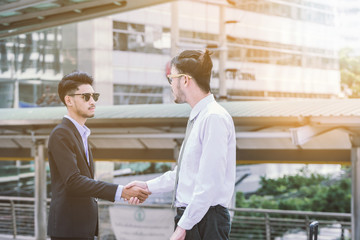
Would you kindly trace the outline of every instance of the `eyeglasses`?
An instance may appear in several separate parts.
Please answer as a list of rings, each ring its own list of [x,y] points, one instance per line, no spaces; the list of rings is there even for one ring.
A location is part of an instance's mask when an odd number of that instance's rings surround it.
[[[90,100],[90,96],[91,97],[93,98],[95,102],[97,101],[100,95],[100,93],[83,93],[79,94],[69,94],[69,96],[72,96],[81,95],[86,102]]]
[[[172,74],[168,75],[167,74],[167,78],[170,85],[172,84],[173,78],[176,78],[184,76],[188,76],[189,78],[193,78],[192,77],[186,74],[176,74],[170,75]]]

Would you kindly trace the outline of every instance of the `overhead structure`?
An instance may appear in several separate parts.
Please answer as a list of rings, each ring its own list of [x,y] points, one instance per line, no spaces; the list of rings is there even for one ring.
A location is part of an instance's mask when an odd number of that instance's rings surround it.
[[[237,142],[237,164],[266,163],[330,163],[352,165],[352,183],[353,188],[352,209],[353,239],[360,237],[360,141],[360,100],[308,100],[286,101],[232,102],[221,103],[229,112],[235,121]],[[95,160],[120,161],[175,161],[178,147],[184,136],[186,122],[191,109],[187,104],[155,104],[153,105],[130,105],[106,106],[98,107],[95,118],[88,120],[87,125],[92,131],[89,141]],[[46,158],[46,144],[51,129],[58,123],[66,112],[65,107],[44,108],[0,109],[0,160],[35,160],[39,169],[44,169],[43,164]],[[44,176],[39,173],[36,177],[40,179]],[[42,200],[37,201],[40,209]],[[45,224],[43,220],[39,233]],[[38,192],[40,200],[43,193]],[[43,219],[39,212],[39,219]]]
[[[137,9],[172,1],[173,0],[117,0],[60,0],[18,0],[12,1],[2,0],[0,3],[0,38],[4,38],[43,29],[81,21],[88,20],[109,15]]]
[[[297,100],[299,101],[226,102],[220,103],[229,111],[233,118],[236,126],[237,146],[237,162],[241,164],[262,163],[333,163],[350,165],[350,154],[351,144],[348,134],[356,134],[359,129],[360,117],[359,100]],[[95,160],[136,161],[175,161],[174,148],[183,139],[187,118],[191,108],[186,105],[166,104],[156,104],[154,105],[133,105],[99,106],[96,111],[96,118],[88,120],[87,125],[93,130],[89,141],[93,150]],[[33,144],[38,140],[47,140],[51,130],[61,119],[66,112],[65,106],[44,108],[0,109],[0,159],[6,160],[11,159],[33,159]]]

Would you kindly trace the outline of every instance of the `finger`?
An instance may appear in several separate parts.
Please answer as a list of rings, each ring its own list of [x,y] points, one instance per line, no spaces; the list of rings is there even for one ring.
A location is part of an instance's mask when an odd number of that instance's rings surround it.
[[[143,200],[147,199],[148,195],[147,194],[139,193],[138,196],[138,198],[145,199]]]
[[[136,205],[140,204],[137,202],[139,201],[138,198],[134,197],[135,198],[132,198],[131,204]]]
[[[138,199],[143,202],[144,201],[147,199],[147,196],[138,196]]]
[[[132,203],[136,205],[140,204],[140,200],[139,199],[135,197],[132,202],[134,202]]]
[[[133,200],[131,202],[133,203],[131,204],[138,205],[140,202],[138,198],[135,197],[131,199]]]
[[[134,197],[131,197],[128,202],[130,204],[135,204],[133,203],[134,201]]]
[[[151,193],[152,192],[148,192],[150,191],[143,189],[141,189],[139,190],[141,194],[150,195]]]

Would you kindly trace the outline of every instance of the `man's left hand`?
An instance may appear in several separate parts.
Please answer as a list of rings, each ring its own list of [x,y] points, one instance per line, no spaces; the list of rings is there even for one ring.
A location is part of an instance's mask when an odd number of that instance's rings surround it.
[[[176,230],[175,230],[170,239],[171,240],[184,240],[186,235],[186,230],[178,226],[177,226]]]

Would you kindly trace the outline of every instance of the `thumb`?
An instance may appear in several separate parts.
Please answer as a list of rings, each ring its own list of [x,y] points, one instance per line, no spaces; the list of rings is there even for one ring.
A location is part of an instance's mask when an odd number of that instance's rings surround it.
[[[132,188],[130,187],[136,186],[136,181],[134,181],[129,183],[123,188],[127,189]]]

